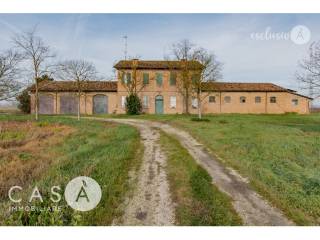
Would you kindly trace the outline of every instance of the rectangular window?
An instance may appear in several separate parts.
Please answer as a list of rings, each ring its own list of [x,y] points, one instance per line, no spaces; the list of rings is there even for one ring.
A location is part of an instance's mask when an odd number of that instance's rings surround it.
[[[297,106],[298,104],[298,99],[292,99],[292,104],[293,106]]]
[[[163,78],[163,74],[161,73],[156,73],[156,81],[158,86],[162,86]]]
[[[143,73],[143,85],[145,85],[149,84],[149,73]]]
[[[231,101],[231,97],[229,96],[225,96],[224,99],[225,104],[226,103],[230,103]]]
[[[122,76],[122,82],[125,84],[130,84],[131,82],[131,73],[127,72],[128,73],[123,73]]]
[[[276,97],[272,96],[271,98],[270,96],[270,103],[276,103]]]
[[[216,102],[215,97],[216,96],[209,96],[209,103],[215,103]]]
[[[198,99],[193,97],[192,100],[192,108],[197,108],[198,106]]]
[[[176,108],[176,96],[170,96],[170,108]]]
[[[195,84],[199,83],[199,75],[197,74],[193,74],[192,77],[192,83]]]
[[[148,108],[149,104],[149,97],[147,96],[143,96],[143,106],[144,108]]]
[[[260,96],[256,96],[255,99],[255,103],[261,103],[261,97]]]
[[[126,102],[126,96],[122,96],[121,99],[121,107],[124,108],[125,108]]]
[[[170,75],[170,84],[171,86],[175,86],[176,85],[176,81],[177,75],[175,72],[171,72]]]
[[[242,96],[240,98],[240,103],[246,103],[246,97]]]

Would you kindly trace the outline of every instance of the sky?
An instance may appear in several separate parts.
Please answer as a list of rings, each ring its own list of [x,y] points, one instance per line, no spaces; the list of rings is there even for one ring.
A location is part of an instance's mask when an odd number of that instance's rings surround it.
[[[124,35],[128,36],[128,56],[135,57],[145,60],[161,60],[169,54],[172,44],[183,39],[188,39],[199,47],[205,48],[216,55],[219,61],[223,62],[223,81],[232,82],[271,82],[307,94],[306,90],[302,90],[300,85],[295,78],[295,73],[298,68],[298,61],[307,56],[308,47],[311,42],[320,40],[320,14],[0,14],[0,52],[12,47],[11,37],[16,33],[26,31],[37,25],[37,32],[57,55],[57,60],[76,59],[83,59],[93,62],[100,73],[108,78],[114,74],[113,65],[119,60],[124,58]],[[266,39],[266,32],[282,34],[289,34],[293,27],[298,25],[304,25],[310,30],[311,36],[307,43],[299,45],[288,39]],[[252,35],[261,37],[253,39]]]

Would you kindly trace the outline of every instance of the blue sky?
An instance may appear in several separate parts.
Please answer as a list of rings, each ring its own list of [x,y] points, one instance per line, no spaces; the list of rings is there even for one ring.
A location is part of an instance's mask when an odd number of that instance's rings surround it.
[[[57,54],[59,60],[81,58],[94,62],[99,72],[107,77],[113,74],[112,67],[115,62],[123,58],[124,44],[123,36],[128,35],[128,55],[133,56],[138,56],[142,59],[163,59],[165,55],[169,53],[170,47],[174,42],[187,38],[199,46],[206,48],[216,54],[219,60],[224,63],[224,81],[237,82],[270,82],[294,89],[299,90],[299,85],[295,79],[294,74],[297,68],[297,62],[306,55],[308,46],[310,42],[320,40],[320,29],[317,25],[320,21],[320,15],[314,14],[0,14],[0,52],[11,46],[11,36],[16,32],[27,30],[38,23],[38,32]],[[290,32],[295,25],[305,25],[311,30],[311,40],[308,44],[298,45],[289,40],[255,40],[251,38],[251,33],[264,33],[269,26],[272,32]]]

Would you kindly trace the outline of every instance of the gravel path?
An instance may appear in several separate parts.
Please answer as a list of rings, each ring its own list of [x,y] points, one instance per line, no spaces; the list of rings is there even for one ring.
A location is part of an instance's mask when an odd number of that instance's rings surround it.
[[[294,223],[286,218],[280,210],[272,206],[258,194],[249,186],[248,180],[239,175],[236,171],[230,168],[226,168],[195,139],[185,131],[178,129],[167,124],[143,120],[121,119],[105,119],[103,120],[133,125],[140,129],[142,140],[145,146],[145,151],[143,163],[140,173],[137,192],[128,206],[125,216],[125,225],[170,225],[174,223],[174,208],[170,196],[168,184],[166,178],[166,174],[163,168],[166,161],[160,147],[157,142],[159,138],[159,132],[155,129],[160,129],[170,135],[174,136],[180,141],[181,145],[187,149],[190,154],[211,176],[214,184],[218,187],[220,191],[224,192],[232,198],[234,208],[242,219],[245,225],[264,226],[277,226],[294,225]]]
[[[135,126],[139,129],[142,141],[144,145],[144,152],[142,165],[137,174],[137,186],[133,194],[133,198],[129,200],[125,209],[125,212],[121,220],[117,224],[129,226],[130,225],[137,226],[144,225],[165,226],[174,225],[175,216],[174,215],[174,207],[170,196],[169,185],[168,183],[165,169],[166,165],[166,157],[162,151],[158,142],[160,137],[159,131],[149,126],[139,122],[134,122],[122,121],[121,122]]]

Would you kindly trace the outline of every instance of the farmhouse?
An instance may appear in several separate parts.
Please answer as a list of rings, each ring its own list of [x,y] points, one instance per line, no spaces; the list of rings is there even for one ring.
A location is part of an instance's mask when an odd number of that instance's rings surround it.
[[[81,86],[82,92],[80,98],[80,108],[81,114],[94,114],[111,113],[118,114],[125,113],[125,105],[126,97],[134,78],[136,83],[134,87],[137,91],[143,105],[143,112],[151,114],[180,114],[186,111],[184,101],[184,97],[178,85],[181,79],[181,75],[185,66],[189,66],[188,70],[195,71],[201,67],[201,64],[197,62],[179,61],[145,61],[135,59],[119,61],[114,67],[117,71],[117,81],[91,81],[83,82]],[[207,82],[201,85],[203,101],[202,104],[202,113],[244,113],[267,114],[280,114],[290,112],[295,112],[301,114],[308,114],[311,98],[302,95],[293,90],[287,89],[271,83],[241,83],[219,82]],[[73,114],[77,112],[78,99],[76,82],[72,81],[44,81],[39,84],[39,114]],[[194,96],[190,96],[189,113],[198,113],[198,104],[197,100]],[[31,95],[31,111],[35,112],[35,89],[33,85],[30,89]]]

